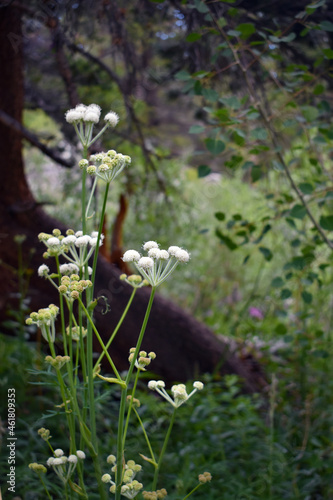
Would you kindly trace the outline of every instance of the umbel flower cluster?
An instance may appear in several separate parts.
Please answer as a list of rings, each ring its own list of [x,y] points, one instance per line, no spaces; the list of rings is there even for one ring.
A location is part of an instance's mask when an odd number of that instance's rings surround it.
[[[141,465],[135,463],[134,460],[129,460],[124,464],[123,477],[123,484],[121,488],[121,494],[127,498],[132,499],[136,497],[138,493],[143,487],[142,483],[141,483],[135,479],[136,474],[141,471],[142,468]],[[104,474],[102,477],[102,482],[111,484],[110,491],[111,493],[115,493],[116,488],[116,484],[112,479],[110,474]],[[108,464],[112,464],[114,466],[110,469],[114,474],[117,471],[116,458],[114,455],[109,455],[107,459]]]
[[[46,463],[48,467],[52,467],[55,472],[62,482],[66,484],[71,477],[77,465],[78,461],[87,458],[84,452],[80,450],[76,450],[76,454],[72,454],[67,457],[64,453],[62,449],[55,449],[54,452],[54,456],[49,458]]]
[[[179,263],[187,263],[190,259],[190,254],[185,250],[177,246],[171,246],[166,250],[160,249],[158,243],[154,241],[148,241],[143,246],[143,250],[147,251],[147,256],[143,256],[135,250],[129,250],[124,253],[123,258],[123,262],[133,262],[137,269],[143,277],[152,287],[156,287],[165,281],[172,273]]]
[[[105,125],[101,131],[92,139],[93,127],[99,123],[101,113],[101,109],[98,105],[94,104],[87,106],[83,104],[79,104],[74,108],[67,111],[65,115],[66,121],[74,126],[79,139],[83,146],[88,148],[90,146],[101,136],[108,127],[115,127],[120,119],[116,112],[111,111],[104,117]]]
[[[130,165],[131,161],[130,156],[118,153],[114,150],[110,150],[105,153],[101,152],[90,156],[90,164],[87,159],[83,159],[79,161],[79,166],[82,170],[86,169],[87,173],[92,176],[95,176],[100,179],[107,183],[109,183],[115,179],[122,171],[126,166]]]
[[[104,237],[101,233],[99,243],[98,240],[98,232],[94,231],[89,235],[85,235],[80,231],[75,232],[71,229],[66,231],[66,236],[62,235],[59,229],[54,229],[52,235],[45,233],[40,233],[38,236],[39,240],[43,242],[47,248],[47,251],[43,253],[44,258],[59,256],[63,256],[69,263],[60,266],[60,273],[66,275],[80,272],[87,264],[96,248],[98,242],[100,247],[103,243]],[[39,267],[38,272],[39,276],[48,277],[50,272],[48,267],[45,264]],[[88,274],[91,274],[92,270],[87,265]]]
[[[171,391],[173,395],[173,400],[170,396],[165,389],[165,383],[161,380],[157,381],[151,380],[148,384],[149,389],[157,391],[161,396],[165,399],[175,408],[177,408],[186,402],[194,393],[203,389],[204,385],[201,381],[195,381],[193,384],[194,389],[188,395],[185,384],[179,384],[171,386]]]

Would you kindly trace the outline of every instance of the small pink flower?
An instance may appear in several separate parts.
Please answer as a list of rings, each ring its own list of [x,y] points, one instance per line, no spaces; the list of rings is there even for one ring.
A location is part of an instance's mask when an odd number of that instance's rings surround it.
[[[264,319],[264,315],[262,311],[259,309],[255,307],[250,307],[248,310],[249,315],[253,318],[255,318],[259,320],[263,320]]]

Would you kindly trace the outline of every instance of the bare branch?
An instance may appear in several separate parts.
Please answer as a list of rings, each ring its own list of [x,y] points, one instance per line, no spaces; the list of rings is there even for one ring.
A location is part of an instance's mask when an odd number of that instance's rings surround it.
[[[50,148],[41,142],[38,137],[27,129],[16,120],[6,113],[0,109],[0,122],[16,131],[32,145],[36,147],[41,151],[47,156],[57,163],[67,168],[71,168],[72,164],[66,160],[61,157],[54,149]]]

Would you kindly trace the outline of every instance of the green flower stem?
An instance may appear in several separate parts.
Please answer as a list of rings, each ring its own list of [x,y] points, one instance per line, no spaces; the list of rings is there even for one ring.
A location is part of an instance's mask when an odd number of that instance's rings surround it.
[[[188,499],[192,494],[202,486],[202,483],[199,483],[196,487],[192,489],[190,493],[186,495],[183,499],[184,500]]]
[[[122,388],[118,422],[117,451],[116,485],[115,500],[121,500],[121,489],[123,469],[124,440],[123,438],[125,411],[126,407],[127,389]],[[131,362],[125,382],[127,387],[128,387],[131,376],[135,365],[135,361],[138,356],[150,314],[156,290],[156,287],[152,287],[150,296],[145,315],[137,343],[132,362]]]
[[[94,324],[92,319],[82,301],[80,297],[78,298],[79,302],[88,319],[89,322],[104,352],[118,380],[123,384],[123,381],[120,376],[108,352],[105,347],[104,343],[100,336],[96,327]],[[88,379],[90,375],[88,371]],[[92,377],[93,373],[91,373]]]
[[[111,183],[107,183],[106,186],[104,196],[102,209],[100,218],[100,222],[98,230],[97,242],[94,254],[93,266],[92,267],[93,270],[91,280],[93,284],[93,286],[91,289],[91,296],[93,296],[95,279],[99,249],[99,245],[102,231],[106,206],[108,195],[110,184]]]
[[[93,213],[90,217],[88,213],[89,212],[93,196],[96,188],[97,182],[97,175],[94,180],[93,185],[91,189],[91,191],[87,205],[85,213],[85,218],[86,220],[93,216],[95,214]]]
[[[158,464],[155,470],[152,489],[153,491],[156,490],[159,473],[164,455],[166,450],[167,446],[171,433],[175,419],[177,407],[176,409],[175,407],[170,421],[169,427],[163,444],[163,445],[158,462]]]
[[[123,435],[123,448],[125,448],[125,444],[126,438],[129,422],[131,412],[133,405],[133,398],[134,398],[137,385],[139,377],[140,371],[139,369],[138,369],[136,374],[132,391],[131,398],[129,404],[129,408],[127,413],[125,425]]]
[[[82,180],[81,201],[81,208],[82,224],[82,228],[83,234],[86,234],[86,180],[87,174],[86,169],[83,169],[82,174]],[[83,159],[87,159],[88,155],[88,150],[87,146],[84,146],[83,151]]]
[[[89,147],[102,135],[109,126],[109,124],[106,124],[100,132],[89,142],[88,147]]]
[[[152,461],[154,466],[157,467],[157,465],[153,451],[150,443],[149,438],[146,431],[142,421],[135,407],[133,407],[133,410],[138,420],[143,432],[146,442],[150,452]]]
[[[137,289],[133,287],[133,290],[127,305],[119,321],[110,338],[105,346],[106,350],[109,348],[118,331],[122,324],[125,318],[135,295]],[[104,350],[100,355],[96,363],[95,362],[94,370],[97,368],[103,358],[105,353],[104,354]]]
[[[40,473],[37,473],[44,488],[48,498],[51,500],[52,500],[52,498],[44,481]]]
[[[92,331],[93,329],[104,350],[105,348],[104,343],[100,337],[90,316],[87,310],[80,299],[80,303],[88,318],[86,351],[87,357],[87,369],[88,389],[89,401],[90,421],[90,425],[92,436],[92,441],[95,449],[97,449],[96,421],[93,379],[93,339]],[[88,305],[94,294],[94,282],[95,278],[100,238],[102,230],[108,192],[109,188],[109,184],[107,183],[104,197],[96,246],[94,255],[92,279],[91,280],[93,284],[86,296]],[[111,366],[113,365],[116,374],[119,379],[121,378],[111,360]],[[85,209],[82,205],[82,215]],[[108,354],[109,363],[111,359]],[[84,175],[86,174],[86,170],[84,170]],[[86,268],[86,276],[87,274],[87,266]]]

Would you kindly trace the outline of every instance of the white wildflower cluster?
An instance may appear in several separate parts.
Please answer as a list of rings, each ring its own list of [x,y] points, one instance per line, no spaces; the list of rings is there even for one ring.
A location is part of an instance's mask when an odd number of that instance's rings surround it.
[[[55,339],[55,320],[57,316],[60,308],[53,304],[51,304],[46,308],[39,309],[37,312],[30,313],[30,317],[26,319],[26,324],[29,325],[36,324],[41,330],[43,337],[49,342],[54,343]]]
[[[78,274],[80,271],[85,272],[86,267],[89,275],[93,272],[90,266],[88,266],[88,262],[95,250],[98,242],[98,232],[94,231],[89,235],[85,235],[80,231],[75,232],[71,229],[67,230],[66,236],[62,235],[59,229],[54,229],[52,235],[43,232],[38,235],[39,240],[43,242],[48,249],[44,254],[44,258],[55,256],[63,256],[68,262],[60,266],[60,274],[65,275]],[[44,264],[38,268],[38,275],[46,278],[50,277],[50,269]],[[100,234],[99,246],[103,245],[104,235]]]
[[[125,497],[131,499],[135,498],[142,489],[143,485],[135,479],[136,474],[141,471],[142,468],[141,465],[135,463],[134,460],[128,460],[123,467],[122,482],[124,483],[121,487],[121,494]],[[110,474],[104,474],[102,477],[102,481],[105,483],[111,483],[110,492],[114,494],[116,490],[116,485],[112,478]],[[110,469],[115,474],[117,470],[116,461],[116,457],[113,455],[109,455],[107,459],[108,464],[112,464],[114,466]]]
[[[148,384],[149,389],[156,391],[174,407],[177,408],[187,401],[194,393],[203,389],[204,385],[201,381],[195,381],[193,384],[193,390],[188,395],[185,384],[176,384],[171,387],[171,391],[173,395],[173,400],[170,396],[165,389],[165,384],[162,380],[156,381],[151,379]]]
[[[147,256],[143,256],[135,250],[127,250],[123,256],[123,262],[133,262],[137,269],[143,277],[153,288],[159,285],[169,277],[179,263],[187,263],[190,259],[190,254],[185,250],[177,246],[170,246],[168,250],[160,249],[158,243],[154,241],[148,241],[143,245],[143,249],[147,252]]]
[[[90,165],[88,160],[83,159],[79,161],[79,167],[84,170],[85,169],[89,175],[94,176],[102,180],[107,183],[109,183],[117,177],[122,171],[126,166],[130,165],[131,161],[130,156],[124,155],[118,153],[114,150],[110,150],[105,153],[101,152],[90,156]]]
[[[84,452],[78,449],[75,454],[72,454],[66,457],[62,449],[55,449],[54,452],[54,456],[49,458],[46,463],[48,467],[52,467],[55,472],[65,485],[71,477],[77,465],[78,461],[87,458]]]
[[[86,289],[93,286],[91,280],[80,280],[79,275],[75,274],[70,275],[72,276],[62,276],[61,280],[61,284],[58,288],[59,292],[67,297],[68,300],[72,301],[79,298],[80,294]]]
[[[146,367],[151,363],[152,359],[153,361],[156,357],[156,353],[154,352],[147,353],[146,351],[141,351],[140,350],[138,359],[135,360],[135,367],[140,370],[142,371],[146,371]],[[133,361],[135,353],[135,347],[132,347],[129,352],[130,352],[129,358],[128,359],[130,363]]]
[[[89,105],[79,104],[75,108],[68,110],[65,114],[66,121],[74,126],[79,139],[83,146],[88,147],[109,127],[115,127],[119,120],[118,114],[112,111],[106,114],[105,119],[105,126],[93,139],[92,135],[94,126],[99,123],[101,113],[101,109],[98,105],[94,104]]]

